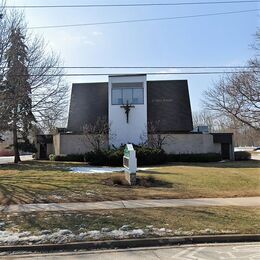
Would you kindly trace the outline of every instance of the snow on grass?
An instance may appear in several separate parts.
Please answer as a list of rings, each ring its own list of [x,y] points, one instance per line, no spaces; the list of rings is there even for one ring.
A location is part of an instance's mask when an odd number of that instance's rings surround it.
[[[126,231],[120,230],[114,230],[110,231],[108,228],[104,228],[100,231],[98,230],[94,230],[77,234],[72,233],[70,230],[60,230],[56,232],[51,232],[47,230],[42,231],[35,235],[28,232],[20,232],[0,231],[0,245],[32,244],[56,243],[58,244],[62,243],[66,243],[74,241],[93,240],[99,240],[107,238],[117,239],[120,238],[120,239],[137,237],[141,237],[146,233],[141,229],[135,229]]]
[[[95,174],[93,173],[107,173],[120,172],[124,171],[124,168],[120,167],[70,167],[70,171],[74,173]]]
[[[130,229],[129,225],[125,225],[118,229],[112,230],[109,228],[103,228],[100,230],[94,230],[82,232],[76,234],[71,231],[67,229],[64,229],[53,232],[49,230],[43,230],[35,234],[28,231],[20,232],[0,231],[0,245],[6,245],[29,244],[37,244],[54,243],[59,244],[64,243],[85,241],[92,240],[116,239],[139,238],[143,237],[154,236],[161,237],[170,235],[185,236],[190,236],[196,234],[206,234],[235,233],[235,231],[228,230],[224,230],[218,231],[210,229],[200,230],[195,231],[195,230],[186,231],[181,229],[181,228],[174,231],[169,229],[163,228],[154,228],[152,225],[143,229],[140,228]]]
[[[69,168],[70,172],[76,173],[91,174],[107,173],[122,172],[126,169],[123,167],[95,167],[87,166],[85,167],[71,167]],[[144,168],[143,167],[136,169],[139,171],[145,171],[151,169],[149,168]]]

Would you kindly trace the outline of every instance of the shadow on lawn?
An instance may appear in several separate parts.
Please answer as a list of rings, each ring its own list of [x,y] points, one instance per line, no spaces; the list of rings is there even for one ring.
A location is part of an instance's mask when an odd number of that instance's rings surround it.
[[[56,191],[68,193],[74,198],[75,196],[80,198],[82,190],[73,186],[69,186],[69,179],[67,180],[63,179],[63,184],[56,184],[54,179],[53,183],[49,180],[41,180],[37,177],[31,177],[33,176],[26,177],[22,177],[21,181],[18,180],[20,174],[16,174],[17,179],[11,176],[0,175],[0,205],[7,206],[11,204],[17,204],[40,203],[47,203],[58,202],[51,196],[54,196]],[[36,183],[36,187],[32,186]],[[62,178],[62,176],[59,177]]]
[[[24,161],[26,162],[21,162],[18,164],[12,164],[14,163],[6,164],[1,164],[0,166],[0,170],[3,171],[10,171],[14,170],[21,171],[49,171],[47,172],[53,171],[57,172],[58,171],[63,172],[67,172],[69,171],[69,167],[75,167],[75,164],[68,164],[52,162],[46,161],[47,162],[39,161]]]
[[[214,168],[259,168],[260,166],[260,160],[255,160],[251,159],[253,160],[243,161],[235,161],[215,162],[207,162],[203,163],[191,162],[178,162],[168,163],[163,165],[159,165],[156,167],[162,167],[179,166],[198,167],[202,167],[209,168],[207,167]]]

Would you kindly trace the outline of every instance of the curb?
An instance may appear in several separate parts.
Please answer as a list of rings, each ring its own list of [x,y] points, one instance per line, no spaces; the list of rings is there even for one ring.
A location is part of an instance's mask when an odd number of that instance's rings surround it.
[[[83,250],[111,249],[124,249],[131,248],[150,247],[167,246],[189,244],[221,243],[227,243],[250,242],[260,242],[260,234],[252,235],[254,234],[248,235],[238,234],[240,235],[223,235],[201,236],[194,236],[190,237],[186,236],[178,237],[153,238],[143,239],[135,239],[115,240],[99,241],[81,242],[77,242],[65,244],[51,244],[29,245],[4,246],[0,246],[0,252],[39,252],[44,253],[49,252]]]

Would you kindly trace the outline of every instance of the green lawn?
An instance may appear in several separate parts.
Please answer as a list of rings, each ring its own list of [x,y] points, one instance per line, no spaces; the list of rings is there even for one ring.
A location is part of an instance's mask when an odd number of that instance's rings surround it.
[[[2,230],[13,233],[30,232],[30,235],[39,235],[41,231],[46,230],[51,233],[66,229],[70,231],[74,234],[86,233],[90,231],[100,232],[101,236],[97,239],[103,239],[111,238],[111,232],[109,237],[107,232],[119,230],[127,224],[127,230],[133,230],[140,229],[145,232],[142,236],[148,237],[169,236],[215,234],[258,234],[260,231],[260,209],[249,207],[204,207],[200,208],[188,207],[180,208],[168,208],[138,209],[104,210],[85,212],[79,212],[61,213],[53,212],[17,214],[0,214],[0,221],[5,224]],[[86,237],[85,240],[96,239],[95,237]],[[104,233],[101,232],[105,229]]]
[[[91,201],[138,199],[183,198],[212,197],[260,196],[260,176],[259,161],[252,161],[245,162],[208,163],[198,164],[178,164],[152,168],[148,171],[138,173],[138,175],[144,177],[153,176],[156,180],[160,180],[164,185],[155,187],[144,187],[140,186],[136,187],[116,186],[107,185],[106,180],[112,176],[111,174],[81,174],[71,173],[64,167],[73,166],[84,166],[84,164],[61,163],[33,161],[31,162],[25,162],[19,165],[0,165],[0,203],[3,205],[19,203],[37,203]]]

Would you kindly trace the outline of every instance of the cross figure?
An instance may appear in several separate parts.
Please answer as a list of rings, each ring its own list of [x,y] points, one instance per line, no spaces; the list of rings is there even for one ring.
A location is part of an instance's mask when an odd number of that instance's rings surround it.
[[[121,106],[121,108],[124,108],[126,116],[126,122],[129,123],[129,113],[131,109],[131,108],[135,108],[136,107],[128,103],[128,99],[126,104]]]

